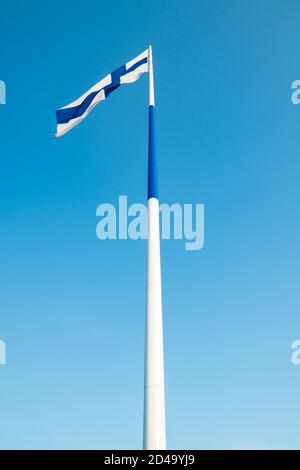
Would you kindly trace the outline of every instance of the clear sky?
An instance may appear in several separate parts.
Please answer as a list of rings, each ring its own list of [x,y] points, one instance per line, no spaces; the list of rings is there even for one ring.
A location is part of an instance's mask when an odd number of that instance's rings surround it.
[[[55,130],[55,110],[74,100],[103,77],[153,44],[156,90],[160,201],[170,203],[205,203],[205,247],[200,251],[185,251],[183,241],[162,241],[162,257],[168,448],[256,448],[300,448],[299,426],[300,367],[291,364],[291,342],[300,338],[299,292],[300,166],[299,151],[300,107],[291,103],[291,82],[300,78],[299,31],[300,4],[297,0],[139,1],[4,1],[0,8],[0,79],[7,83],[7,104],[0,106],[0,239],[0,338],[7,344],[7,366],[0,366],[0,449],[67,448],[140,448],[142,444],[143,378],[146,252],[146,241],[101,241],[96,238],[96,207],[103,202],[116,202],[119,195],[128,195],[129,203],[146,201],[147,157],[147,77],[116,91],[74,130],[60,139],[51,138]]]

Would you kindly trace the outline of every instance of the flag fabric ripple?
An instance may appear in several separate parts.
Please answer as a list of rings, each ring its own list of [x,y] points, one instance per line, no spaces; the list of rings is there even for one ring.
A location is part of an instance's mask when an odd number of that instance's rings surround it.
[[[54,137],[60,137],[66,133],[81,122],[99,102],[104,100],[116,89],[121,85],[127,83],[131,83],[135,81],[144,73],[149,71],[148,49],[135,58],[108,75],[86,92],[86,93],[76,100],[68,105],[56,111],[57,131]]]

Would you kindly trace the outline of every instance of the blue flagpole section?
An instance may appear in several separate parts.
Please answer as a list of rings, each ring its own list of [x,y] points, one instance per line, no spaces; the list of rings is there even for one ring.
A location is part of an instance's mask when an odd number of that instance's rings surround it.
[[[153,198],[153,197],[158,198],[157,170],[156,146],[155,133],[155,124],[154,120],[155,116],[155,109],[154,105],[149,105],[149,130],[148,153],[148,199]]]

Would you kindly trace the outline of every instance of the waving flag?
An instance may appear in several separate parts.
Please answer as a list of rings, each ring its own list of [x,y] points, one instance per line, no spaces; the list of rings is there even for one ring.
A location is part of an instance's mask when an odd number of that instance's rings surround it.
[[[57,131],[54,137],[60,137],[70,130],[82,121],[99,102],[106,99],[116,88],[125,83],[131,83],[137,80],[143,73],[148,72],[148,49],[131,61],[120,67],[100,81],[74,102],[56,111]]]

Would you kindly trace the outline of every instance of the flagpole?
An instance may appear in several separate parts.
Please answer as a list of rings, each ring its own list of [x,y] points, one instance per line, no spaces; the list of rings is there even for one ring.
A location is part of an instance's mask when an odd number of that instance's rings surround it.
[[[154,129],[154,115],[155,107],[152,47],[149,45],[149,132],[148,155],[148,248],[147,271],[147,295],[145,361],[144,407],[144,449],[161,450],[166,449],[165,410],[164,375],[163,340],[162,308],[161,285],[160,246],[159,215],[159,207],[157,187],[157,166]]]

